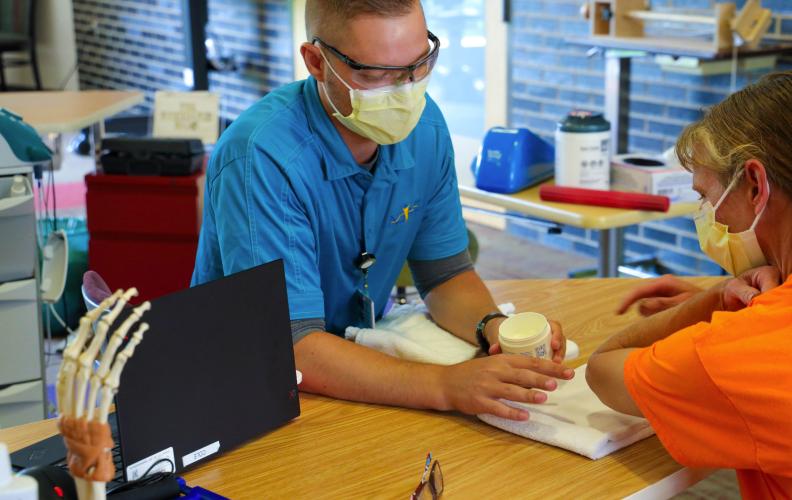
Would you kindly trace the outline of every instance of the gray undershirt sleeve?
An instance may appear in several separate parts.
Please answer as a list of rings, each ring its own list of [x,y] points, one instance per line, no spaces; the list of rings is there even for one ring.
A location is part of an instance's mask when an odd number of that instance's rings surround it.
[[[464,250],[463,252],[443,259],[424,261],[412,260],[408,262],[413,278],[414,283],[420,294],[421,298],[425,298],[431,290],[454,277],[462,273],[473,269],[474,267],[468,251]]]
[[[293,342],[295,344],[309,334],[318,331],[325,331],[325,322],[323,318],[311,318],[309,319],[292,320],[290,323]]]

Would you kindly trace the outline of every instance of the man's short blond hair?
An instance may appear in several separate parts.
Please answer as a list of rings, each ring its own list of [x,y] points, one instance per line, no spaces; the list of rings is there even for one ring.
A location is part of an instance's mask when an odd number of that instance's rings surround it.
[[[416,4],[420,4],[419,0],[307,0],[305,13],[306,31],[309,42],[316,36],[323,37],[333,37],[335,33],[340,31],[347,22],[361,15],[373,15],[385,17],[397,17],[406,15],[412,11]]]

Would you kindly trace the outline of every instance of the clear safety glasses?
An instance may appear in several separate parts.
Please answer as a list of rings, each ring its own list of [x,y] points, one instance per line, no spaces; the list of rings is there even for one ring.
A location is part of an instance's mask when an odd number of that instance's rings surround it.
[[[390,66],[370,65],[359,63],[323,41],[318,37],[314,37],[312,43],[318,43],[347,65],[352,70],[350,78],[356,85],[365,89],[369,89],[420,81],[427,77],[431,72],[438,58],[440,45],[439,40],[434,34],[427,31],[430,47],[428,53],[415,63],[407,66]]]

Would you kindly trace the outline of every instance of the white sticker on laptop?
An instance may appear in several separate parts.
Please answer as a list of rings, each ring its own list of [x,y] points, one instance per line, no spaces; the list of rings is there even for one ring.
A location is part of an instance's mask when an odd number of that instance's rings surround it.
[[[215,441],[215,442],[186,455],[182,456],[183,467],[187,467],[199,460],[218,452],[220,448],[220,441]]]
[[[168,448],[128,466],[126,470],[127,481],[133,481],[138,479],[147,473],[150,474],[156,472],[174,472],[176,465],[176,461],[173,447]]]

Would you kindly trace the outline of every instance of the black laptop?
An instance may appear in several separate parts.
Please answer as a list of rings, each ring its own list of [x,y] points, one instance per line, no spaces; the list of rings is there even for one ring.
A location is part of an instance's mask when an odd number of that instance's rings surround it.
[[[135,480],[147,472],[181,470],[204,462],[286,423],[300,414],[283,263],[278,260],[202,285],[155,299],[143,319],[151,326],[124,370],[116,402],[117,434],[115,438],[120,449],[117,467],[118,479]],[[11,460],[15,469],[62,463],[65,457],[65,449],[58,435],[12,454]]]

